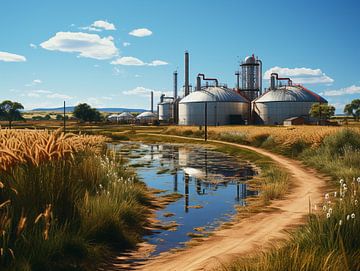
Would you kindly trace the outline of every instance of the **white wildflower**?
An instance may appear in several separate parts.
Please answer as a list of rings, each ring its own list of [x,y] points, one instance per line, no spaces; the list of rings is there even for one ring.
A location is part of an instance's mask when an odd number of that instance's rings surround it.
[[[327,208],[324,204],[323,209],[325,212],[327,209]]]
[[[339,224],[341,227],[342,224],[342,220],[339,220]]]
[[[357,198],[354,202],[357,207],[358,202]]]
[[[334,192],[334,197],[337,197],[337,192]]]
[[[342,179],[340,179],[339,183],[342,184],[344,183],[344,180]]]
[[[350,215],[347,215],[346,219],[349,220],[350,219]]]
[[[328,219],[329,219],[331,214],[328,212],[326,216],[327,218]]]
[[[331,209],[333,208],[329,208],[328,212],[331,214],[333,210]]]
[[[329,198],[329,194],[327,192],[325,195],[325,200],[328,200]]]
[[[352,219],[355,219],[355,213],[352,213],[351,216]]]
[[[357,180],[358,183],[360,183],[360,177],[358,177]]]

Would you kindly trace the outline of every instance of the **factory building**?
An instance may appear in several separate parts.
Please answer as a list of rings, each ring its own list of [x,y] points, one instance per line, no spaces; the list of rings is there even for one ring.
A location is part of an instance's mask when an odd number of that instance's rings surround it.
[[[309,112],[313,103],[328,103],[325,99],[301,85],[292,84],[291,78],[281,78],[275,73],[271,74],[270,82],[270,86],[263,94],[262,83],[262,61],[253,55],[247,57],[240,63],[240,70],[235,72],[236,78],[236,86],[233,88],[229,88],[225,85],[219,83],[218,79],[214,78],[206,78],[204,74],[199,73],[196,78],[196,86],[193,91],[189,79],[189,54],[186,50],[185,54],[184,77],[183,97],[178,97],[177,86],[177,72],[174,72],[174,93],[173,97],[161,96],[158,106],[159,123],[166,123],[184,125],[196,125],[198,126],[207,125],[250,124],[283,125],[285,120],[298,118],[303,120],[303,123],[308,123],[314,121],[309,117]],[[291,121],[295,124],[301,121]],[[287,80],[287,84],[282,83]]]
[[[204,125],[206,117],[207,119],[207,124],[210,125],[244,124],[248,118],[249,106],[249,101],[233,90],[224,87],[214,86],[209,86],[193,92],[182,99],[179,103],[179,125]]]
[[[282,125],[285,120],[290,118],[299,117],[304,119],[306,124],[312,120],[309,115],[309,111],[314,103],[328,103],[324,98],[300,85],[293,85],[290,78],[279,78],[277,73],[272,73],[270,80],[271,84],[269,90],[252,102],[253,114],[253,120],[255,124],[278,125]],[[279,82],[287,80],[287,84],[283,85]]]

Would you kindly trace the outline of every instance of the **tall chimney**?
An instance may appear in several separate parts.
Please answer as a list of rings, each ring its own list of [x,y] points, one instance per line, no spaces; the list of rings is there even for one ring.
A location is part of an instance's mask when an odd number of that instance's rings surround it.
[[[240,72],[238,71],[235,72],[236,78],[236,90],[239,91],[240,89]]]
[[[151,111],[153,114],[153,91],[151,91]]]
[[[188,51],[185,51],[185,96],[189,95],[189,55]]]
[[[178,74],[177,71],[174,71],[173,76],[174,90],[173,88],[174,93],[173,93],[175,101],[176,100],[178,96],[177,91],[177,85],[178,87],[177,78]]]
[[[199,76],[197,76],[196,81],[196,90],[199,91],[201,90],[201,77]]]

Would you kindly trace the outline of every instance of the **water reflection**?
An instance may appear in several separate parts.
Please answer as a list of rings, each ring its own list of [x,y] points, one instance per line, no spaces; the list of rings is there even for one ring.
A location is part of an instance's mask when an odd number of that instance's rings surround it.
[[[157,211],[157,218],[165,223],[175,222],[179,225],[175,231],[158,231],[146,237],[148,242],[156,245],[155,254],[177,247],[181,247],[189,239],[188,232],[194,232],[194,228],[204,227],[205,232],[210,231],[219,225],[221,221],[228,221],[231,215],[235,214],[235,205],[246,205],[246,197],[257,194],[257,191],[249,190],[245,182],[256,174],[251,164],[244,161],[238,161],[234,157],[215,151],[196,146],[168,145],[155,145],[135,144],[124,144],[110,146],[123,155],[129,157],[129,163],[134,165],[140,178],[149,186],[161,190],[166,190],[165,194],[174,192],[182,194],[184,198],[168,205],[165,209]],[[169,216],[164,214],[173,214]]]

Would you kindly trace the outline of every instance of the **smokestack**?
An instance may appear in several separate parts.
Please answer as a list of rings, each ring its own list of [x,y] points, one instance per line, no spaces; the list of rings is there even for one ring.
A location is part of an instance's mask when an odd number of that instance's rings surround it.
[[[236,78],[236,90],[239,91],[240,89],[240,72],[238,71],[235,72]]]
[[[188,51],[185,51],[185,96],[189,95],[189,55]]]
[[[197,76],[196,81],[196,91],[200,91],[201,89],[201,77],[199,76]]]
[[[173,88],[174,93],[173,96],[174,94],[174,99],[176,100],[178,96],[177,91],[177,84],[178,86],[177,82],[177,78],[178,74],[177,71],[174,71],[173,76],[174,90]]]
[[[153,91],[151,91],[151,111],[153,114]]]

